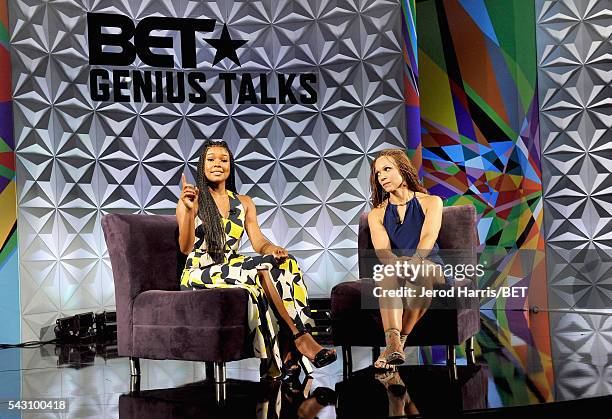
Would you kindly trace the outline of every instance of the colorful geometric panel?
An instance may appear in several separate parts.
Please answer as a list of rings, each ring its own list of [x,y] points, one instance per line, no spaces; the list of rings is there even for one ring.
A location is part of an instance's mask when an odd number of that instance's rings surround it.
[[[481,330],[476,339],[476,353],[490,369],[494,382],[491,382],[489,388],[494,394],[489,396],[489,400],[497,400],[493,403],[500,407],[504,406],[525,405],[555,401],[556,397],[554,382],[554,361],[551,355],[549,329],[542,330],[539,326],[539,317],[548,317],[546,313],[531,315],[527,312],[482,310],[481,319]]]
[[[422,156],[419,100],[418,81],[418,54],[416,26],[416,8],[414,0],[402,0],[402,10],[403,14],[402,27],[402,33],[404,41],[403,45],[404,67],[404,89],[406,120],[406,143],[409,157],[415,166],[421,168],[422,164]]]
[[[3,320],[3,326],[0,330],[0,343],[18,342],[20,337],[19,300],[19,281],[18,277],[17,244],[15,163],[11,95],[11,79],[9,45],[9,31],[7,5],[6,0],[0,0],[0,290],[0,315]]]
[[[508,388],[508,392],[524,391],[524,400],[550,400],[553,376],[550,358],[549,324],[547,315],[533,316],[524,310],[534,306],[547,308],[544,244],[542,229],[542,189],[540,160],[534,3],[528,0],[491,1],[477,0],[457,0],[439,1],[428,0],[417,3],[419,97],[421,116],[422,168],[425,186],[433,194],[441,196],[447,205],[473,204],[479,213],[478,232],[481,254],[479,263],[486,264],[485,275],[479,279],[479,288],[529,287],[525,298],[482,298],[481,308],[491,319],[491,325],[485,322],[476,344],[477,351],[485,355],[496,347],[504,346],[512,359],[505,364],[496,363],[502,369],[495,374],[512,382],[512,376],[530,374],[533,385],[529,389]],[[445,355],[434,350],[430,356],[435,360]],[[499,393],[500,403],[511,396]],[[537,371],[530,373],[534,363],[538,365]]]
[[[496,2],[451,0],[443,2],[426,1],[418,3],[419,76],[424,182],[429,191],[446,199],[445,205],[473,204],[479,213],[478,234],[482,249],[491,247],[512,250],[542,250],[544,246],[542,233],[542,196],[538,122],[538,101],[536,90],[535,20],[533,2],[526,0]],[[490,268],[479,284],[481,288],[520,284],[530,286],[529,298],[483,301],[487,307],[522,308],[532,305],[546,306],[545,294],[530,289],[545,289],[543,277],[532,274],[544,263],[544,258],[534,258],[532,270],[519,266],[525,255],[514,253],[493,257],[494,252],[486,252]],[[508,271],[521,271],[522,277],[508,276]]]

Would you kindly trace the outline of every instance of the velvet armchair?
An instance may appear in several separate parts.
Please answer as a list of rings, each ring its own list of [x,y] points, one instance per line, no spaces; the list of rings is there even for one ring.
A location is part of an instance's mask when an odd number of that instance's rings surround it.
[[[380,347],[385,346],[384,332],[378,307],[363,306],[364,296],[372,295],[375,284],[373,280],[373,265],[379,261],[372,256],[374,252],[368,224],[367,213],[361,214],[358,235],[359,280],[340,283],[332,289],[331,298],[332,338],[335,345],[342,347],[344,376],[352,374],[351,346],[364,346],[373,348],[373,361],[380,355]],[[466,352],[469,363],[474,363],[473,344],[473,337],[480,330],[479,307],[479,298],[470,296],[460,296],[457,291],[454,298],[445,297],[443,301],[433,298],[431,307],[415,326],[406,343],[407,346],[420,346],[443,345],[447,347],[447,365],[454,366],[456,361],[455,345],[466,343]],[[476,211],[472,205],[444,207],[441,227],[438,240],[442,257],[452,255],[452,261],[444,260],[452,265],[477,263]],[[451,286],[475,289],[474,277],[468,277]],[[449,287],[445,285],[434,285],[434,289]]]
[[[225,384],[225,362],[253,357],[253,349],[250,341],[247,321],[248,295],[245,290],[235,288],[189,291],[179,291],[180,274],[184,266],[186,256],[180,252],[178,244],[178,227],[175,216],[120,214],[107,214],[102,217],[102,226],[111,262],[116,297],[118,355],[130,357],[131,376],[140,377],[140,358],[203,361],[207,363],[207,373],[212,372],[216,383]]]

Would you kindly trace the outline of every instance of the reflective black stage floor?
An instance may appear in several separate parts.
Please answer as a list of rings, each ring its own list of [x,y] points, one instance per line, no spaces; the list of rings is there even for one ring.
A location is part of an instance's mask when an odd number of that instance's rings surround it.
[[[398,369],[398,374],[378,375],[371,369],[371,351],[365,348],[353,348],[354,375],[343,381],[341,358],[333,365],[316,371],[312,379],[291,386],[272,382],[258,382],[259,364],[255,359],[228,364],[227,398],[225,404],[216,403],[215,385],[206,380],[203,363],[143,360],[140,391],[130,391],[129,360],[116,357],[116,347],[112,345],[57,346],[48,344],[40,348],[0,350],[0,418],[235,418],[319,417],[372,418],[407,415],[430,417],[552,417],[564,413],[608,417],[612,404],[612,316],[551,313],[497,312],[486,310],[481,313],[482,329],[476,340],[477,365],[469,367],[459,355],[456,377],[444,364],[445,348],[407,349],[407,363]],[[68,398],[69,412],[29,412],[10,409],[9,401],[46,399]]]

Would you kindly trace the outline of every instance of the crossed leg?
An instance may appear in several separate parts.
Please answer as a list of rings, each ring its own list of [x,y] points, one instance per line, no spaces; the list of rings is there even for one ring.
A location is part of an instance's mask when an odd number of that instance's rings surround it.
[[[292,335],[294,335],[299,332],[293,320],[287,311],[278,291],[272,282],[270,275],[268,270],[258,270],[258,272],[264,292],[282,321],[289,329]],[[311,335],[307,333],[294,340],[295,345],[298,351],[303,355],[312,360],[315,356],[323,347],[317,343]],[[288,352],[284,358],[285,362],[289,357],[289,353]]]
[[[414,290],[414,297],[406,297],[402,299],[392,298],[380,299],[380,309],[387,346],[375,363],[375,367],[383,369],[391,367],[386,361],[389,354],[397,352],[403,352],[403,345],[407,336],[411,333],[415,325],[427,311],[431,303],[431,297],[421,296],[424,289],[431,290],[435,284],[441,284],[445,282],[445,278],[433,262],[424,261],[423,266],[431,265],[431,268],[422,270],[423,274],[419,275],[412,281],[407,281],[400,278],[391,276],[384,279],[382,285],[383,289],[397,289],[400,284]]]

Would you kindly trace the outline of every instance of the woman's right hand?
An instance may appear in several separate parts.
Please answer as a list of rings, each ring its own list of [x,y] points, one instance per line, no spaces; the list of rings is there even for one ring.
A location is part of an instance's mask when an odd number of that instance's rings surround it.
[[[180,196],[180,200],[188,211],[189,212],[194,214],[198,214],[199,204],[199,189],[195,186],[187,183],[185,174],[183,172],[182,177],[182,191]]]

